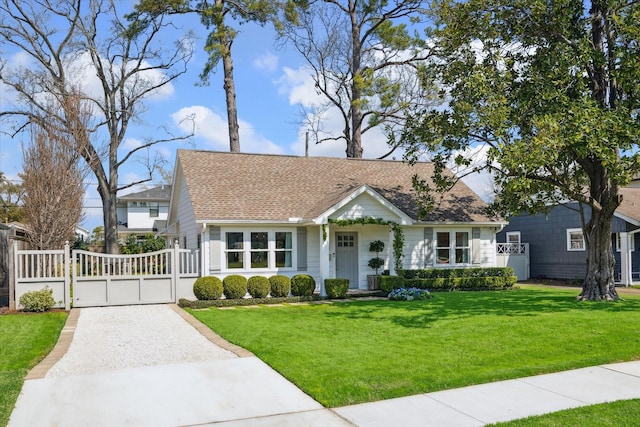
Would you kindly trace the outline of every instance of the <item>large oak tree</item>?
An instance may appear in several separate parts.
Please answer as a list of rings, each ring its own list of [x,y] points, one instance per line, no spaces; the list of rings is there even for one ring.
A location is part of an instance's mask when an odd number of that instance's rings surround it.
[[[622,200],[618,189],[627,184],[640,167],[640,3],[634,0],[475,0],[461,2],[444,0],[435,8],[437,27],[430,33],[439,57],[431,69],[430,82],[438,82],[443,88],[443,105],[440,109],[420,112],[406,130],[404,141],[411,145],[410,156],[426,149],[439,166],[452,162],[463,165],[472,161],[464,155],[470,147],[487,146],[487,162],[477,168],[491,169],[499,191],[494,207],[503,214],[544,211],[548,205],[570,201],[580,202],[587,250],[587,271],[580,299],[617,299],[613,272],[614,260],[611,237],[613,215]],[[452,183],[441,175],[436,181],[441,191]]]

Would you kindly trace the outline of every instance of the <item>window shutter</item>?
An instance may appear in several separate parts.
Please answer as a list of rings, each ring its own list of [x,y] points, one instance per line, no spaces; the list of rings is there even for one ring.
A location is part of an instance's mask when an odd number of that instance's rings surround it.
[[[219,272],[221,269],[221,231],[220,227],[214,226],[209,226],[210,252],[210,272]]]
[[[297,269],[300,271],[307,271],[307,231],[306,227],[297,227]]]
[[[472,264],[481,264],[481,231],[479,227],[472,227]]]
[[[429,267],[434,265],[433,228],[429,227],[430,228],[424,228],[424,257],[425,267]]]

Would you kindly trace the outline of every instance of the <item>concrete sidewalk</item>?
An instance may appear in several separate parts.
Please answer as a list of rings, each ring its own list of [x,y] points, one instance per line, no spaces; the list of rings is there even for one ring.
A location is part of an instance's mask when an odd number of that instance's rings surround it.
[[[79,311],[73,310],[57,347],[45,361],[31,372],[24,385],[9,423],[11,427],[44,426],[187,426],[202,425],[259,427],[278,426],[340,427],[345,426],[375,427],[398,426],[476,426],[614,400],[640,398],[640,361],[608,365],[505,381],[333,409],[326,409],[249,352],[227,343],[183,310],[171,306],[182,318],[167,310],[161,311],[165,330],[167,326],[182,327],[184,321],[198,329],[209,341],[239,357],[183,363],[158,362],[156,366],[110,367],[59,376],[44,375],[59,359],[72,360],[73,349],[65,354],[74,334]],[[118,351],[132,351],[118,344],[108,350],[115,359]],[[178,346],[182,343],[173,339],[167,341],[166,346]],[[98,326],[80,322],[79,329]],[[74,340],[77,346],[80,334]]]

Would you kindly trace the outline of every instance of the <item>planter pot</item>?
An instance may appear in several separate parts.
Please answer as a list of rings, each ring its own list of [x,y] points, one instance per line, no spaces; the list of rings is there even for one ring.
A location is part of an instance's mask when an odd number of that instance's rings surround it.
[[[378,276],[374,275],[367,275],[368,290],[379,290],[377,280]]]

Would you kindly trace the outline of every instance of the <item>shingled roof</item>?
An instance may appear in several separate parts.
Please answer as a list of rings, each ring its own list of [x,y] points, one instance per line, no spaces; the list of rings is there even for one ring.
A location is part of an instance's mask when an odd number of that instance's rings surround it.
[[[621,214],[638,222],[640,222],[640,188],[632,187],[622,188],[619,191],[622,196],[622,202],[618,208],[617,208],[616,212]]]
[[[118,198],[121,200],[141,200],[162,201],[170,199],[171,191],[171,185],[161,185],[149,189],[134,193],[129,193]]]
[[[203,221],[228,220],[253,221],[286,221],[292,217],[310,220],[318,217],[364,185],[368,186],[411,218],[417,220],[417,212],[411,178],[416,174],[425,179],[431,176],[434,166],[430,163],[419,163],[413,166],[396,161],[353,159],[321,157],[304,157],[220,152],[193,150],[177,150],[178,166],[183,174],[196,219]],[[459,182],[442,200],[425,220],[429,222],[492,222],[491,218],[484,213],[485,204],[465,183]]]

